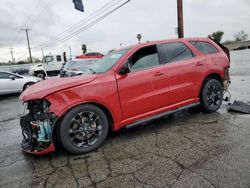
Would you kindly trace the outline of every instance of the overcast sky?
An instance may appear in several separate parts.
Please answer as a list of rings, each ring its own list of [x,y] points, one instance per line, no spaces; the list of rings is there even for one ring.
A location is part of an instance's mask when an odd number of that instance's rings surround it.
[[[63,34],[70,34],[70,29],[77,24],[77,27],[84,26],[88,17],[106,4],[113,0],[83,0],[85,8],[85,12],[83,13],[74,9],[72,0],[17,0],[13,1],[7,0],[1,0],[0,5],[0,61],[6,61],[11,59],[9,48],[14,48],[14,56],[16,60],[27,57],[27,43],[25,33],[19,29],[27,27],[33,29],[29,32],[33,56],[41,57],[41,48],[45,48],[44,53],[61,53],[64,51],[69,52],[69,46],[71,46],[73,55],[79,55],[81,52],[81,44],[86,44],[91,51],[97,51],[106,52],[111,49],[120,47],[120,43],[124,46],[137,43],[136,35],[141,32],[143,41],[148,41],[171,38],[176,38],[175,29],[177,25],[177,21],[176,0],[132,0],[126,5],[104,19],[100,22],[76,36],[52,48],[46,49],[48,44],[56,41],[57,37]],[[246,33],[250,34],[250,0],[244,0],[183,0],[184,4],[184,14],[185,36],[188,37],[207,36],[214,31],[221,30],[225,32],[223,41],[232,39],[235,33],[244,29]],[[115,0],[116,6],[127,0]],[[76,23],[82,21],[80,25]]]

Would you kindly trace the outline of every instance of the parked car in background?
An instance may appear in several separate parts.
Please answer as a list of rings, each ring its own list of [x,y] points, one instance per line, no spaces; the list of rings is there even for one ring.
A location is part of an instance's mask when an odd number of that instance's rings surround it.
[[[40,81],[41,80],[40,78],[27,76],[19,75],[12,73],[4,71],[0,71],[0,95],[14,93],[20,93],[24,91],[24,90],[28,88],[32,85]]]
[[[128,47],[112,52],[89,67],[93,70],[91,74],[77,77],[61,79],[60,78],[43,81],[26,90],[20,97],[22,101],[28,104],[29,113],[21,118],[21,126],[23,133],[31,133],[23,139],[22,144],[24,151],[35,154],[44,154],[55,150],[53,139],[58,138],[65,149],[74,154],[81,154],[92,151],[100,147],[107,137],[109,131],[116,131],[124,127],[130,127],[168,115],[175,112],[199,105],[206,112],[211,113],[217,111],[221,106],[223,99],[223,93],[227,89],[230,82],[229,72],[230,64],[230,60],[229,51],[224,47],[207,38],[193,38],[189,39],[177,39],[143,43]],[[38,131],[43,129],[47,130],[45,134]]]
[[[91,69],[89,69],[90,66],[97,62],[98,59],[94,58],[91,58],[87,59],[76,59],[68,61],[63,67],[60,72],[60,77],[68,77],[80,75],[85,74],[92,73]]]
[[[10,71],[15,74],[22,75],[28,75],[29,73],[29,69],[22,68],[18,68],[16,69],[11,69]]]
[[[39,77],[43,79],[46,77],[46,73],[49,76],[56,76],[59,74],[62,67],[65,62],[65,57],[62,55],[48,55],[43,57],[42,63],[36,64],[35,64],[32,66],[30,68],[29,74],[34,76]]]
[[[98,52],[88,52],[90,53],[86,53],[82,55],[76,57],[77,59],[81,59],[96,58],[102,58],[104,55]]]

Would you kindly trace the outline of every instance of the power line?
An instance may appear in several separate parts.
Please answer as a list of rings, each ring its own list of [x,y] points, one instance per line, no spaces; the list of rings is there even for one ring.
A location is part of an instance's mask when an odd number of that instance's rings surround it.
[[[51,4],[53,0],[50,0],[46,2],[45,0],[45,2],[41,0],[38,0],[38,2],[35,7],[34,5],[33,11],[34,10],[26,20],[22,26],[20,28],[28,27],[28,24],[30,24],[30,25],[34,23],[42,14]],[[21,59],[27,55],[27,53],[25,53],[25,54],[17,58],[18,59],[20,60]],[[18,43],[22,40],[21,39],[17,40],[18,37],[16,37],[14,41],[16,41],[16,43]],[[38,6],[42,3],[40,2],[44,2],[45,6]]]
[[[71,32],[73,32],[78,29],[82,25],[87,23],[92,20],[97,16],[99,15],[97,14],[101,14],[103,13],[110,8],[115,5],[122,1],[122,0],[113,0],[109,2],[93,13],[91,14],[86,18],[78,22],[70,27],[60,34],[54,38],[54,41],[60,40],[62,38],[66,35]],[[40,46],[47,46],[55,42],[50,42],[48,43],[43,44]]]
[[[46,8],[48,7],[48,3],[46,4],[44,9],[42,10],[42,6],[39,6],[39,4],[42,4],[40,3],[44,1],[40,0],[39,0],[37,4],[36,3],[36,7],[35,5],[33,9],[34,10],[36,11],[31,12],[31,15],[30,13],[27,19],[26,18],[24,24],[20,25],[19,28],[29,27],[27,26],[29,22],[30,24],[34,22],[35,21],[34,17],[36,16],[36,18],[39,17],[35,15],[39,14],[41,15],[40,13]],[[14,41],[16,41],[16,43],[18,43],[22,40],[21,39],[17,40],[18,38],[17,36]],[[49,2],[50,4],[52,0],[50,0]]]
[[[83,31],[89,28],[102,20],[117,10],[124,6],[132,0],[127,0],[127,1],[123,3],[117,7],[113,9],[105,14],[98,18],[86,25],[82,27],[81,27],[74,32],[70,34],[69,34],[66,36],[57,41],[50,44],[46,46],[47,49],[59,44],[63,43],[65,41],[70,39],[75,36],[79,34]]]

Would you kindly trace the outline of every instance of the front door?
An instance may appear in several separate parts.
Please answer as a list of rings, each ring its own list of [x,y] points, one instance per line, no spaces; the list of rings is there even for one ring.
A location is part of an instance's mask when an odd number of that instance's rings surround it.
[[[121,106],[123,113],[125,119],[133,117],[147,113],[165,106],[170,103],[170,97],[169,92],[167,92],[168,85],[166,80],[167,74],[162,70],[159,61],[159,57],[157,49],[155,45],[143,48],[134,53],[129,59],[128,63],[130,67],[130,73],[123,75],[116,75]],[[165,91],[164,98],[161,98]]]

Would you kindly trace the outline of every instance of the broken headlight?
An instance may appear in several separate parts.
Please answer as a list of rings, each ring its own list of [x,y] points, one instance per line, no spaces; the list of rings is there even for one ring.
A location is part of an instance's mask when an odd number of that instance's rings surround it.
[[[27,107],[28,113],[20,118],[20,123],[22,131],[23,138],[22,145],[23,149],[27,151],[32,152],[40,151],[48,147],[52,144],[52,130],[53,124],[56,118],[56,117],[53,113],[49,111],[50,103],[46,100],[35,100],[31,101],[27,101]]]

